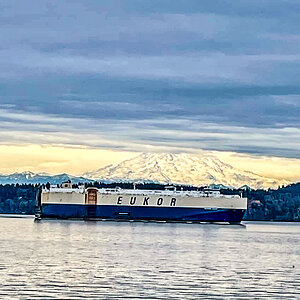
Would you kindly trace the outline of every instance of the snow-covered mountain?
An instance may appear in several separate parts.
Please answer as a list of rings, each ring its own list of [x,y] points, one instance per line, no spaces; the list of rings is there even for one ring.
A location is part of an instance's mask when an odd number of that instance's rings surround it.
[[[52,184],[60,184],[60,183],[69,179],[73,181],[74,182],[82,182],[87,181],[87,179],[82,177],[77,177],[66,174],[51,175],[46,173],[34,173],[29,171],[25,171],[25,172],[9,174],[9,175],[0,174],[0,184],[8,184],[17,183],[21,184],[23,183],[30,184],[34,184],[39,183],[44,184],[48,182]]]
[[[259,188],[278,187],[278,185],[287,184],[288,182],[261,176],[252,172],[238,169],[221,160],[210,152],[203,151],[201,155],[181,154],[153,153],[143,153],[132,159],[126,160],[116,165],[109,165],[92,172],[87,172],[82,176],[96,180],[107,180],[154,181],[164,183],[170,183],[189,184],[198,186],[200,185],[221,184],[227,186],[234,187],[249,186],[253,188]]]
[[[52,175],[45,173],[34,173],[29,171],[7,175],[0,174],[0,184],[22,183],[33,184],[40,183],[44,184],[48,182],[52,184],[58,184],[69,179],[73,182],[84,182],[94,180],[99,180],[108,182],[117,181],[134,181],[182,184],[188,184],[197,186],[202,185],[214,185],[232,187],[244,187],[259,188],[278,187],[278,185],[285,185],[290,182],[274,179],[261,176],[252,172],[238,169],[223,161],[216,157],[212,152],[202,150],[201,155],[181,154],[153,153],[143,153],[131,159],[127,160],[115,165],[109,165],[92,172],[88,172],[79,177],[74,176],[64,173],[65,174]]]

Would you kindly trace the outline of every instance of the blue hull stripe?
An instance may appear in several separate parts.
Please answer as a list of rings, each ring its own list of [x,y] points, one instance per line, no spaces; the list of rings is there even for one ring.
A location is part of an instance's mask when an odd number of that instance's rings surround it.
[[[203,208],[159,207],[124,206],[108,205],[103,206],[99,205],[87,205],[65,204],[43,204],[41,218],[57,218],[61,219],[76,218],[82,219],[87,218],[112,219],[145,220],[187,221],[230,222],[239,222],[242,220],[245,210],[239,209],[221,209],[207,210]]]

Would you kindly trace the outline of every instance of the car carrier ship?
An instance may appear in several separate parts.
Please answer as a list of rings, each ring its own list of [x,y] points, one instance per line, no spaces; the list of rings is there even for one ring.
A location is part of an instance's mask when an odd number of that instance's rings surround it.
[[[41,189],[37,194],[36,213],[36,219],[50,218],[63,219],[113,220],[143,221],[192,222],[227,222],[231,224],[236,224],[240,223],[247,208],[247,199],[239,195],[222,195],[219,190],[207,189],[199,191],[177,191],[175,187],[173,190],[150,190],[128,189],[115,188],[111,189],[79,186],[78,188],[72,188],[71,181],[63,184],[59,187],[53,186]]]

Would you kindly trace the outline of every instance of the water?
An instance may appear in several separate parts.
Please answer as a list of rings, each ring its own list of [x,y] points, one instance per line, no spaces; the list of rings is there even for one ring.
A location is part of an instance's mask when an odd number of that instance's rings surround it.
[[[247,222],[245,226],[177,224],[135,223],[66,221],[47,221],[35,222],[30,218],[0,218],[0,298],[15,299],[76,299],[80,298],[99,299],[118,299],[122,298],[135,299],[260,299],[300,299],[300,224]]]

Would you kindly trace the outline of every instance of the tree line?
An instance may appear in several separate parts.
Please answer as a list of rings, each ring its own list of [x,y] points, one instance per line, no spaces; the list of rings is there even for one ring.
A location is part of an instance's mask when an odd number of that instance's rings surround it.
[[[286,221],[300,221],[300,183],[297,183],[275,189],[264,190],[262,189],[252,189],[248,188],[242,189],[221,189],[221,194],[241,194],[248,199],[248,209],[244,219],[247,220],[263,220]],[[0,185],[0,213],[5,214],[34,214],[35,210],[35,197],[37,189],[41,185],[25,184],[8,184],[4,185]],[[115,188],[119,187],[123,189],[130,189],[134,188],[138,189],[159,190],[164,190],[168,185],[156,183],[141,183],[117,182],[107,183],[95,181],[91,183],[85,183],[85,187],[93,186],[100,188]],[[197,187],[184,185],[175,185],[177,190],[197,190]],[[49,187],[51,183],[48,183],[42,187]],[[73,187],[77,187],[76,183]]]

